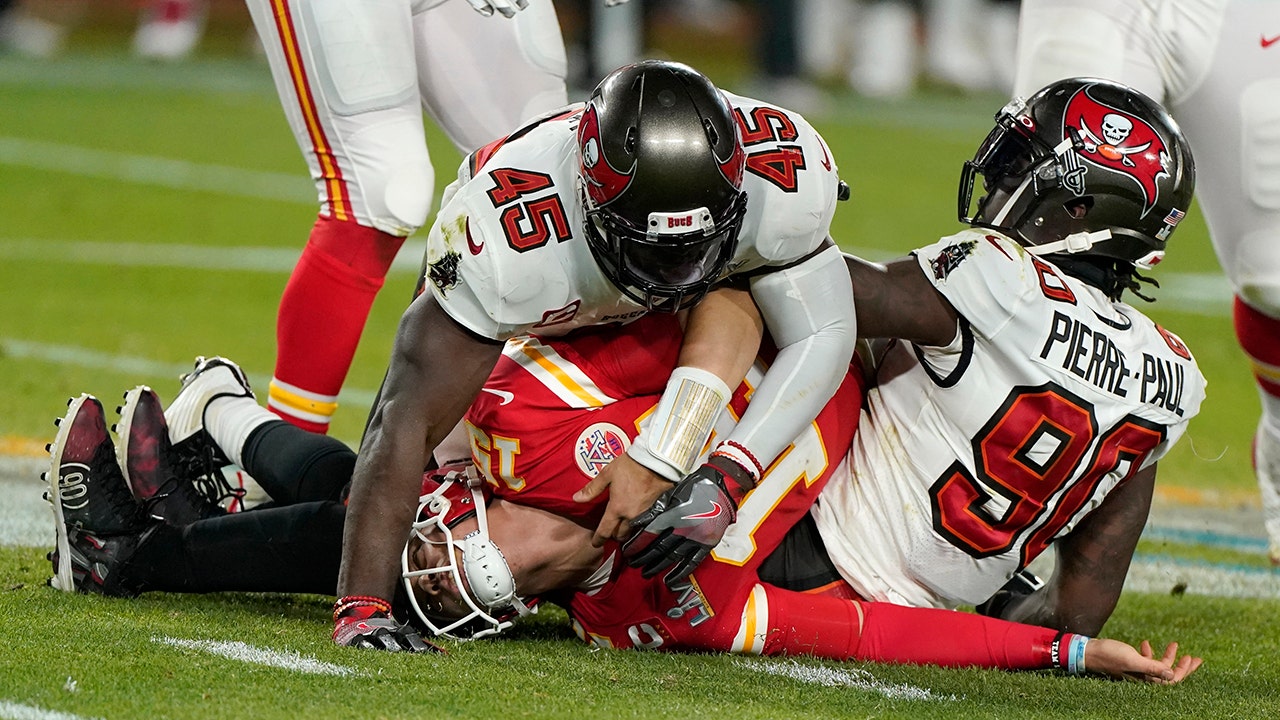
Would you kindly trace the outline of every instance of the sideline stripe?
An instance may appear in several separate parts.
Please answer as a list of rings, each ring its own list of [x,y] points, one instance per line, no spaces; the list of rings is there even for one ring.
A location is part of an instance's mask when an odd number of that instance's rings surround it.
[[[958,697],[954,695],[939,695],[927,689],[907,684],[889,683],[879,680],[869,671],[856,668],[835,668],[804,665],[795,660],[782,660],[772,659],[750,660],[743,658],[737,663],[742,667],[775,676],[784,677],[802,682],[830,687],[846,687],[880,695],[891,700],[936,701],[958,701]]]
[[[57,365],[67,365],[149,377],[164,376],[177,377],[191,371],[192,363],[172,364],[135,356],[116,355],[76,346],[44,343],[8,338],[0,338],[0,352],[11,358],[41,361]],[[352,388],[340,392],[339,400],[350,404],[371,405],[376,395],[376,391]],[[266,375],[248,373],[251,385],[261,388],[267,387],[269,379]]]
[[[1182,591],[1188,594],[1218,597],[1280,599],[1280,571],[1265,568],[1222,564],[1157,555],[1148,555],[1140,553],[1135,555],[1124,585],[1124,592],[1142,592],[1163,594]]]
[[[168,637],[152,636],[152,642],[195,651],[208,653],[233,660],[310,674],[331,675],[345,677],[359,676],[361,673],[353,668],[320,661],[312,657],[302,655],[294,651],[283,652],[255,647],[239,641],[228,642],[201,640],[190,640]]]
[[[90,177],[158,186],[173,189],[209,192],[233,196],[317,205],[315,190],[306,176],[300,173],[278,173],[199,163],[154,156],[137,155],[48,142],[0,136],[0,163]]]
[[[0,259],[102,265],[117,267],[149,267],[225,271],[241,271],[290,274],[301,253],[298,248],[236,247],[155,243],[76,241],[27,238],[11,239],[0,238]],[[392,272],[419,273],[425,250],[425,240],[410,240],[402,245],[392,266]]]
[[[88,720],[83,716],[49,710],[29,705],[0,700],[0,718],[7,720]]]

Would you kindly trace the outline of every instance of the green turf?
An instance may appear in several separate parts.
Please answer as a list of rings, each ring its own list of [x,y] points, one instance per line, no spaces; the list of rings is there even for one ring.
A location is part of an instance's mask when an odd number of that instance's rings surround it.
[[[158,712],[172,718],[425,717],[849,718],[866,717],[929,719],[1018,718],[1270,718],[1280,687],[1280,634],[1274,621],[1280,602],[1126,594],[1107,632],[1135,643],[1146,637],[1161,646],[1170,639],[1210,658],[1200,672],[1180,687],[1164,688],[1043,672],[1013,673],[798,660],[788,666],[804,668],[811,677],[824,669],[844,683],[834,687],[761,673],[789,662],[727,656],[679,656],[627,651],[594,651],[573,637],[560,611],[550,607],[500,640],[447,644],[448,657],[405,657],[335,648],[327,639],[329,603],[311,596],[245,595],[176,596],[158,593],[127,600],[67,595],[43,587],[48,565],[36,550],[0,548],[0,616],[48,619],[6,638],[6,652],[0,655],[0,700],[84,716],[115,718],[149,716]],[[360,674],[347,677],[311,674],[226,660],[197,650],[165,644],[164,640],[239,643],[344,667]]]
[[[761,675],[763,664],[738,658],[592,652],[572,638],[559,612],[546,612],[507,640],[451,646],[449,658],[408,658],[342,651],[327,640],[328,604],[314,597],[154,595],[130,602],[66,596],[43,587],[48,567],[38,550],[0,548],[0,613],[9,629],[0,656],[0,717],[11,703],[90,717],[712,717],[1083,718],[1274,718],[1280,690],[1279,602],[1126,593],[1107,633],[1131,641],[1177,639],[1210,661],[1181,688],[1158,688],[1052,675],[855,665],[870,673],[863,687],[830,687]],[[43,64],[0,55],[0,187],[5,188],[0,229],[0,440],[46,441],[67,397],[88,390],[109,406],[132,384],[150,382],[166,400],[177,390],[177,373],[197,354],[224,354],[242,363],[255,382],[270,377],[274,352],[274,313],[289,267],[249,270],[166,266],[138,249],[194,246],[230,261],[260,248],[297,256],[315,215],[312,191],[263,63],[239,58],[208,57],[175,67],[137,64],[124,55],[118,39],[87,43],[94,50]],[[873,103],[833,90],[830,112],[815,118],[854,194],[837,215],[832,234],[848,249],[887,258],[955,231],[955,187],[961,163],[988,128],[998,97],[961,98],[935,91],[903,103]],[[1149,313],[1188,341],[1210,382],[1209,399],[1184,440],[1162,464],[1160,483],[1257,503],[1247,454],[1258,402],[1227,317],[1162,309],[1158,302]],[[375,305],[346,387],[361,399],[379,384],[397,318],[415,283],[412,272],[395,271]],[[357,678],[316,676],[234,662],[157,643],[152,637],[244,642],[357,669]],[[1201,217],[1193,211],[1176,237],[1159,274],[1217,272]],[[1141,552],[1258,567],[1258,555],[1145,540]],[[267,190],[191,189],[227,168],[273,184]],[[339,410],[332,432],[354,445],[368,407],[358,399]],[[459,155],[439,133],[428,129],[440,190],[452,175]],[[717,55],[703,65],[715,80],[730,86],[743,77],[741,65]],[[879,691],[892,687],[926,690],[933,700],[890,699]],[[804,660],[800,666],[840,671],[849,666]],[[97,38],[89,27],[76,37]]]

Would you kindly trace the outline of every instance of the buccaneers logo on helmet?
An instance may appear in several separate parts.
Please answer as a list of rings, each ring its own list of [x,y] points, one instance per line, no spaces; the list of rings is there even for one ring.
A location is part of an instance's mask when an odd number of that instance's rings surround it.
[[[634,176],[635,166],[634,158],[631,166],[620,171],[612,167],[604,153],[600,137],[599,119],[595,105],[589,105],[583,112],[578,131],[578,139],[581,149],[581,174],[585,181],[586,191],[592,203],[598,206],[606,204],[620,195]]]
[[[1159,192],[1158,179],[1169,176],[1170,159],[1166,146],[1157,132],[1145,121],[1121,110],[1103,104],[1089,95],[1089,86],[1076,92],[1067,105],[1064,118],[1063,137],[1068,139],[1073,128],[1084,143],[1079,155],[1092,164],[1129,176],[1142,188],[1144,199],[1143,216],[1156,204]]]

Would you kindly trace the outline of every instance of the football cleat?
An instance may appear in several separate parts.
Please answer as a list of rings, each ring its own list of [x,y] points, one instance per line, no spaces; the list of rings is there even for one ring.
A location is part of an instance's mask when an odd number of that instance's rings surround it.
[[[232,463],[205,428],[205,415],[208,405],[216,399],[227,397],[255,398],[244,372],[232,361],[219,357],[206,358],[200,355],[195,361],[194,369],[182,377],[182,386],[177,395],[163,413],[175,461],[182,467],[197,485],[202,495],[218,505],[229,499],[241,499],[244,489],[232,489],[221,470]]]
[[[55,519],[58,556],[72,558],[71,535],[84,531],[100,537],[135,534],[143,531],[147,524],[146,515],[130,493],[116,459],[115,449],[108,431],[101,403],[91,395],[83,394],[70,400],[66,415],[55,423],[59,429],[54,441],[47,446],[51,457],[51,469],[42,476],[50,485],[46,497],[51,503]],[[74,588],[72,564],[55,562],[55,575],[52,584],[59,589],[70,591]]]
[[[50,586],[63,591],[119,597],[133,597],[140,593],[141,587],[128,579],[125,570],[137,550],[155,531],[159,524],[154,524],[138,533],[121,535],[100,535],[89,531],[64,528],[59,534],[60,545],[64,538],[68,546],[46,555],[53,565],[55,576],[49,582]]]
[[[181,526],[203,519],[226,514],[213,498],[204,496],[192,479],[204,469],[181,463],[173,448],[160,399],[149,386],[137,386],[125,394],[123,406],[118,409],[121,418],[115,428],[118,437],[117,458],[125,480],[134,498],[152,515],[171,525]]]

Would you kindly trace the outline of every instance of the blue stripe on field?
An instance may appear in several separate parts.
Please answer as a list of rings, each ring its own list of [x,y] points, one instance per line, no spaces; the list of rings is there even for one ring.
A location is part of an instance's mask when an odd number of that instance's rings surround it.
[[[1150,527],[1143,532],[1142,539],[1150,541],[1166,541],[1180,544],[1199,545],[1250,552],[1265,553],[1268,548],[1267,539],[1260,537],[1217,532],[1210,530],[1194,530],[1164,527]]]
[[[1221,572],[1241,574],[1261,578],[1274,577],[1280,579],[1280,568],[1272,568],[1234,563],[1226,563],[1197,559],[1183,558],[1165,554],[1134,553],[1134,563],[1162,563],[1190,569],[1208,569]]]

